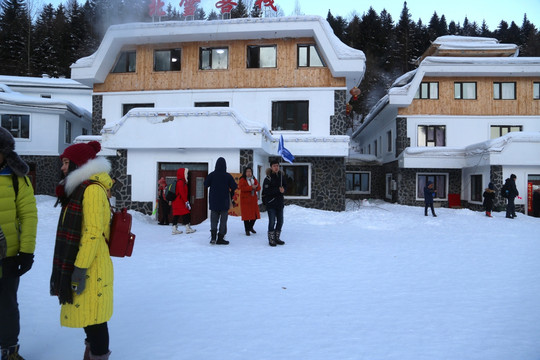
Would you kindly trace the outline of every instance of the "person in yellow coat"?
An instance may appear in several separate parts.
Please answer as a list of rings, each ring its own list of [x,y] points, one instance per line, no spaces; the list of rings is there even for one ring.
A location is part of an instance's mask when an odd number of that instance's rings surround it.
[[[17,294],[21,276],[31,269],[33,261],[36,242],[37,218],[37,209],[33,189],[29,178],[25,176],[29,172],[29,167],[18,155],[15,151],[15,140],[9,131],[4,128],[0,127],[0,337],[1,359],[23,360],[19,353],[18,337],[20,332],[20,315]]]
[[[111,214],[107,191],[111,189],[113,181],[109,175],[111,168],[110,162],[105,157],[96,157],[101,148],[99,142],[94,141],[87,143],[81,143],[68,146],[60,157],[62,161],[62,170],[64,177],[56,190],[58,201],[63,205],[58,224],[50,286],[52,295],[58,296],[61,307],[60,320],[62,327],[83,328],[86,334],[84,360],[106,360],[110,357],[108,323],[112,316],[113,308],[113,267],[107,243],[110,232],[110,220]]]

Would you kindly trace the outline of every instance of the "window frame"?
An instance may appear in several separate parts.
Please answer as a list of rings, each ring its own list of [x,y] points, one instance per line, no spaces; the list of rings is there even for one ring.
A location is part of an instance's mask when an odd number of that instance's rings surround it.
[[[385,189],[385,197],[388,199],[392,199],[392,184],[393,180],[392,177],[392,173],[388,173],[386,174]]]
[[[124,50],[126,51],[121,51],[111,71],[111,73],[136,73],[137,67],[137,61],[136,50]],[[117,69],[121,63],[121,60],[125,58],[125,64],[123,64],[123,69]],[[132,57],[129,55],[133,55],[133,70],[131,70],[131,65]]]
[[[540,82],[533,82],[533,100],[540,100]]]
[[[254,69],[277,68],[277,45],[275,44],[267,45],[247,45],[246,50],[247,48],[246,61],[246,68],[250,69]],[[261,48],[274,48],[274,53],[273,66],[261,66]],[[258,64],[255,67],[252,63],[252,56],[252,52],[255,52],[255,50],[258,50],[257,59]]]
[[[286,163],[280,163],[280,170],[287,176],[286,168],[299,167],[307,167],[307,178],[308,182],[307,187],[307,195],[287,195],[287,193],[290,189],[289,188],[289,184],[287,184],[287,191],[284,195],[284,199],[311,199],[312,185],[312,163],[304,163],[298,162],[300,163],[292,163],[294,164]]]
[[[194,107],[230,107],[230,102],[228,101],[205,101],[201,102],[194,102]]]
[[[345,186],[346,194],[371,194],[371,171],[362,171],[358,170],[360,171],[346,171],[346,181]],[[361,190],[364,186],[362,186],[362,175],[366,175],[367,177],[368,184],[367,185],[367,191],[363,190]],[[358,178],[359,182],[358,182],[360,190],[359,190],[354,190],[356,182],[355,181],[355,176],[353,175],[358,175]],[[348,176],[353,174],[352,191],[349,187],[349,181]]]
[[[437,178],[438,177],[444,176],[444,193],[445,191],[444,197],[439,197],[437,194],[434,198],[434,201],[448,201],[449,185],[449,173],[434,173],[420,172],[416,174],[416,201],[424,201],[424,196],[423,192],[424,186],[420,187],[420,177],[426,177],[424,184],[431,180],[434,184],[434,189],[436,189],[438,194],[440,189],[440,185],[438,185],[439,181]],[[434,179],[429,179],[430,176]]]
[[[493,99],[496,100],[516,100],[517,96],[516,91],[517,93],[516,82],[493,82]],[[504,85],[508,85],[509,84],[513,85],[513,96],[512,98],[508,98],[504,97],[504,93],[503,89]],[[498,89],[495,88],[498,87]]]
[[[271,125],[272,131],[296,131],[309,132],[310,122],[309,123],[310,100],[276,100],[271,102]],[[299,125],[299,128],[295,128],[291,129],[284,126],[282,127],[278,126],[278,124],[282,124],[289,123],[287,119],[288,109],[287,107],[283,107],[279,112],[277,106],[285,104],[296,104],[294,111],[294,119],[296,119],[294,123],[295,125]],[[298,115],[302,109],[299,107],[304,104],[306,104],[305,115],[305,122],[300,124],[295,122],[302,120]],[[284,119],[277,119],[278,113],[285,117]]]
[[[325,62],[320,53],[316,44],[297,44],[297,68],[322,68],[326,67],[326,66]],[[321,65],[312,65],[311,62],[311,54],[312,48],[316,53],[320,61]],[[305,61],[306,65],[301,65],[300,61],[301,53],[300,49],[302,48],[306,48],[306,59]]]
[[[182,49],[180,48],[172,48],[170,49],[154,49],[153,58],[153,70],[154,72],[158,72],[181,71]],[[159,52],[169,52],[169,68],[167,69],[156,69],[156,53],[158,53]],[[176,63],[172,60],[176,57],[173,57],[173,52],[178,52],[178,57],[177,55],[178,60]],[[173,69],[173,66],[177,63],[177,66],[174,66],[175,67],[179,67]]]
[[[446,125],[418,125],[417,128],[417,146],[419,147],[442,147],[446,146]],[[442,145],[437,145],[436,139],[437,140],[436,132],[438,128],[442,128],[444,132],[444,140],[443,138],[444,144]],[[420,128],[423,127],[427,128],[425,134],[426,134],[425,145],[421,145],[420,142]],[[429,129],[433,127],[434,140],[429,141]],[[433,142],[435,144],[431,146],[429,144],[429,143]]]
[[[393,151],[393,147],[392,130],[388,130],[386,133],[387,141],[387,153],[391,153]]]
[[[439,82],[421,82],[414,97],[415,99],[428,100],[438,100],[439,98]],[[436,85],[436,97],[432,96],[432,85]],[[423,85],[427,85],[426,87],[426,91],[423,90]],[[428,94],[423,94],[426,93]]]
[[[457,100],[477,100],[477,82],[464,81],[462,82],[454,82],[454,99]],[[474,84],[474,98],[467,97],[466,99],[463,95],[464,91],[464,85],[466,84]],[[459,88],[459,97],[456,97],[456,86],[460,87]]]
[[[6,129],[12,135],[14,139],[27,140],[31,140],[31,118],[30,114],[20,113],[0,113],[0,126]],[[13,122],[11,117],[18,117],[18,128],[13,128]],[[10,121],[12,125],[10,128],[3,126],[4,121]],[[27,122],[27,128],[28,136],[20,136],[26,133],[24,130],[26,124]],[[4,119],[5,116],[9,117],[8,119]],[[13,133],[15,129],[16,133]]]
[[[481,174],[471,174],[470,177],[470,192],[469,194],[470,202],[482,203],[483,201],[482,194],[483,196],[483,175]]]
[[[214,70],[229,70],[229,46],[216,46],[214,47],[199,47],[199,70],[203,71]],[[224,50],[226,53],[226,64],[225,68],[220,68],[214,67],[213,58],[214,51],[218,52],[220,50]],[[209,57],[208,55],[209,68],[203,68],[203,54],[208,51]]]
[[[521,125],[490,125],[490,139],[494,139],[505,135],[511,132],[522,132],[523,130],[523,126]],[[498,128],[499,130],[499,135],[495,137],[493,137],[493,130],[495,129]],[[516,131],[512,131],[511,127],[512,128],[518,128],[520,129]],[[503,129],[508,130],[503,135],[502,131]]]
[[[126,115],[131,109],[139,107],[144,108],[155,108],[155,103],[122,103],[122,117]]]

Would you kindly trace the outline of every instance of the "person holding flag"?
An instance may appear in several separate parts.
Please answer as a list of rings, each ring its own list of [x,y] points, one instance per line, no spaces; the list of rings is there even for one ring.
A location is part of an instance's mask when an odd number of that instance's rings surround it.
[[[269,220],[268,229],[268,240],[270,246],[283,245],[286,243],[279,238],[281,233],[284,220],[283,212],[284,208],[284,195],[287,185],[283,178],[283,173],[279,168],[279,160],[272,160],[270,163],[270,169],[267,169],[267,175],[263,183],[263,190],[262,194],[263,202],[266,206]],[[283,146],[283,137],[281,135],[278,146],[278,154],[286,161],[290,163],[294,160],[294,156]]]

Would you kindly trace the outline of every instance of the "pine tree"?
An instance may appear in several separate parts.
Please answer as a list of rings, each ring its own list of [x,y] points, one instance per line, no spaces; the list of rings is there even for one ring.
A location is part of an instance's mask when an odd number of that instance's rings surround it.
[[[31,71],[28,53],[28,44],[30,40],[29,30],[31,27],[29,14],[24,0],[6,0],[1,3],[0,8],[1,12],[0,17],[0,73],[7,75],[15,75],[20,76],[29,75]]]
[[[407,6],[407,2],[404,2],[404,6],[401,13],[400,19],[396,27],[396,43],[397,47],[396,52],[396,57],[397,63],[400,68],[402,73],[408,72],[411,68],[410,61],[413,57],[414,47],[414,23],[411,19],[411,15]]]
[[[428,27],[428,32],[431,40],[433,40],[440,36],[439,32],[440,28],[440,20],[436,12],[434,12],[430,20]]]
[[[250,13],[250,17],[253,18],[258,18],[262,17],[262,12],[260,8],[255,4],[254,4]]]
[[[207,20],[215,20],[219,19],[219,17],[215,10],[213,8],[207,18]]]
[[[445,15],[443,14],[440,19],[438,32],[438,36],[443,36],[448,35],[448,26],[447,24]]]
[[[232,9],[231,14],[231,19],[234,18],[248,18],[248,14],[247,9],[242,0],[238,0],[237,5],[236,7]]]
[[[482,23],[482,25],[480,29],[479,35],[482,37],[491,37],[493,36],[486,23],[485,18]]]
[[[56,51],[54,44],[54,39],[55,35],[54,30],[54,25],[55,11],[52,4],[47,4],[42,10],[36,22],[33,40],[34,45],[32,52],[32,61],[33,75],[40,76],[43,74],[52,75],[55,71],[55,64],[57,63],[59,54]]]
[[[522,45],[520,53],[525,56],[538,56],[536,55],[531,55],[529,47],[532,45],[531,40],[535,40],[535,35],[537,31],[535,27],[528,19],[525,13],[522,25],[520,29]]]
[[[453,20],[449,23],[448,28],[448,33],[451,35],[458,35],[458,28],[455,22]]]

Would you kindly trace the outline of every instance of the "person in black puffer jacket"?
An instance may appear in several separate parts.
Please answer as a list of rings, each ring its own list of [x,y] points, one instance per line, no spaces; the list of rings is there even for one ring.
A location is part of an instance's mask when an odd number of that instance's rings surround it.
[[[284,219],[283,213],[284,207],[284,194],[286,191],[286,179],[283,175],[283,172],[279,170],[279,163],[276,159],[270,162],[271,168],[269,173],[267,170],[267,175],[263,183],[263,193],[262,191],[263,202],[266,206],[269,220],[268,229],[268,238],[270,246],[283,245],[286,243],[280,239],[280,236]]]

